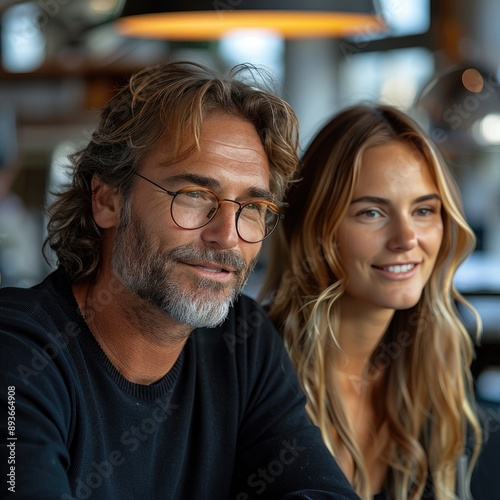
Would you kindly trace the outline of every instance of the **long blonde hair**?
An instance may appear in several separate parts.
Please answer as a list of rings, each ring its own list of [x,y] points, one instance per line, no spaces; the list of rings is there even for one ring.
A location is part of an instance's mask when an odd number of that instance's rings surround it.
[[[435,267],[418,303],[411,310],[397,311],[381,343],[372,356],[370,370],[382,372],[385,392],[391,396],[378,409],[377,422],[387,424],[390,440],[383,454],[390,470],[386,488],[389,498],[415,499],[423,496],[429,474],[436,499],[454,498],[457,460],[466,450],[472,455],[472,464],[479,453],[481,430],[473,409],[472,381],[469,369],[473,353],[473,343],[457,312],[456,302],[472,309],[454,287],[453,278],[458,267],[473,250],[476,238],[463,216],[458,189],[443,159],[423,130],[407,115],[393,107],[360,105],[344,110],[323,127],[306,151],[300,172],[300,182],[293,186],[286,197],[289,205],[283,224],[273,242],[267,276],[261,295],[269,301],[269,315],[281,332],[308,399],[308,410],[331,452],[336,455],[332,435],[332,425],[351,455],[354,463],[353,487],[364,499],[369,497],[369,478],[363,458],[338,396],[338,390],[330,373],[332,346],[337,345],[338,300],[345,291],[347,277],[334,243],[337,229],[350,203],[359,174],[363,152],[370,147],[396,140],[410,143],[422,153],[430,167],[442,200],[443,239]],[[473,437],[472,451],[468,449],[466,439],[469,428]]]

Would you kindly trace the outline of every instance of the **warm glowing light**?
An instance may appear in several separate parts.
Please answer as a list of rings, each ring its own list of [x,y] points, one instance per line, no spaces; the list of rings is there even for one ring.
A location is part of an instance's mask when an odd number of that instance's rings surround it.
[[[482,76],[478,70],[474,69],[468,69],[463,72],[462,77],[462,82],[465,88],[471,92],[476,93],[480,93],[483,89],[484,85],[484,81]]]
[[[229,31],[237,29],[268,29],[276,31],[286,38],[302,38],[338,36],[343,37],[371,33],[385,29],[385,24],[381,18],[373,14],[364,14],[316,11],[261,11],[257,10],[245,11],[220,11],[180,12],[148,14],[123,17],[117,20],[116,25],[119,32],[127,36],[147,38],[158,38],[172,40],[204,40],[217,39]]]

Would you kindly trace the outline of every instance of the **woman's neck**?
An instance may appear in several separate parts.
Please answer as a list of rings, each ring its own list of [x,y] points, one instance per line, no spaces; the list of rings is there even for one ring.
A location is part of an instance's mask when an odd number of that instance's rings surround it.
[[[362,378],[366,376],[372,356],[385,334],[394,314],[393,310],[379,308],[370,310],[366,308],[360,312],[359,304],[354,305],[348,300],[341,300],[337,336],[340,350],[334,353],[334,365],[335,370],[351,376]]]
[[[386,425],[381,421],[377,403],[384,395],[383,372],[372,365],[373,355],[385,334],[394,314],[394,310],[374,309],[365,308],[360,310],[359,304],[353,305],[348,300],[341,302],[339,321],[337,323],[337,336],[340,349],[334,349],[331,353],[331,372],[336,388],[335,392],[340,400],[349,430],[362,456],[370,482],[370,488],[374,494],[382,490],[387,474],[387,465],[381,457],[389,438]],[[353,457],[336,429],[332,426],[332,436],[339,464],[348,479],[352,482],[354,471]]]

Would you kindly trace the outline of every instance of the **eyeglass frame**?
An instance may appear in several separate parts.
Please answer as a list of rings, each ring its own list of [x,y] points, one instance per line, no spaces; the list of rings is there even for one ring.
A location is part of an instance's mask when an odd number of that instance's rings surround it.
[[[270,236],[278,226],[280,220],[285,216],[281,213],[278,205],[268,200],[250,200],[242,203],[235,200],[227,199],[220,199],[218,195],[210,189],[200,186],[188,186],[177,191],[171,191],[163,187],[157,183],[137,172],[133,172],[133,174],[152,184],[172,197],[170,208],[170,214],[173,221],[179,228],[186,230],[196,230],[206,226],[215,218],[223,202],[229,202],[237,204],[239,207],[235,214],[235,225],[238,237],[247,243],[253,244],[262,242]],[[192,190],[194,190],[209,193],[217,200],[217,208],[206,223],[198,227],[192,228],[186,228],[180,225],[175,219],[173,213],[173,205],[176,196]],[[238,221],[243,208],[248,205],[257,202],[267,205],[270,209],[276,213],[277,217],[274,227],[261,239],[257,241],[250,241],[242,237],[238,228]]]

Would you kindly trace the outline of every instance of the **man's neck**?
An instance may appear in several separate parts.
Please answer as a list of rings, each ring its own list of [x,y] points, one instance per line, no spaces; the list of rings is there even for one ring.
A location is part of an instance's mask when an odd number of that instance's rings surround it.
[[[131,294],[116,276],[102,272],[94,283],[73,283],[73,292],[87,325],[108,358],[121,374],[130,382],[147,385],[154,383],[163,377],[172,368],[187,340],[192,328],[175,322],[163,313],[138,297]]]

